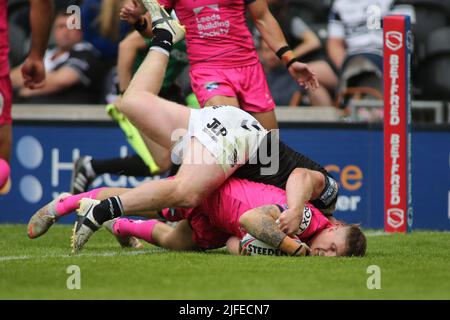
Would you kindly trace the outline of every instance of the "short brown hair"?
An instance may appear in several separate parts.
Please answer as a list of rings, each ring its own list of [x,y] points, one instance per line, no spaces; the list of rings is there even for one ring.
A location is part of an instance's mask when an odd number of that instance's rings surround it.
[[[362,257],[366,254],[367,241],[365,236],[359,226],[355,224],[351,224],[345,227],[348,228],[346,239],[346,247],[344,255],[349,257],[354,256]]]

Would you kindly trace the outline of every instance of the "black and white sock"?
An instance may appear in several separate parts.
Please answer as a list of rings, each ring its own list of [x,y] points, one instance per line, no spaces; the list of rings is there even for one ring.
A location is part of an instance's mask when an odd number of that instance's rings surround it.
[[[169,56],[172,49],[173,43],[173,37],[171,33],[167,30],[163,29],[159,29],[155,28],[154,30],[153,28],[154,37],[153,37],[151,46],[150,50],[153,50],[158,51],[165,54]]]
[[[114,196],[104,200],[99,203],[98,205],[94,207],[93,212],[93,216],[97,223],[101,225],[105,222],[121,216],[123,215],[123,209],[122,204],[118,196]]]

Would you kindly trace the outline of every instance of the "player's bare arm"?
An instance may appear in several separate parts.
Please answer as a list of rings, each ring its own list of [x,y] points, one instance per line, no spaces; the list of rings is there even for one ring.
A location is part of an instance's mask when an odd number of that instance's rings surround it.
[[[119,45],[117,65],[117,69],[119,80],[119,88],[121,92],[124,92],[128,86],[131,80],[132,76],[132,70],[133,66],[138,50],[144,49],[146,45],[144,38],[136,31],[134,31],[121,41]]]
[[[241,216],[240,221],[242,227],[246,229],[247,232],[256,238],[276,248],[278,248],[287,253],[294,256],[301,255],[303,256],[309,254],[309,249],[306,244],[301,243],[301,244],[286,235],[279,227],[276,222],[280,215],[280,209],[274,205],[267,205],[269,206],[264,206],[250,210]]]
[[[27,97],[45,95],[53,94],[59,92],[68,88],[75,85],[81,81],[81,78],[78,72],[74,69],[70,67],[63,67],[55,71],[47,74],[45,83],[42,84],[39,88],[33,87],[34,89],[23,88],[19,90],[19,95],[23,97]]]
[[[276,53],[282,48],[286,47],[287,43],[279,24],[268,8],[267,2],[264,0],[257,0],[247,6],[256,26],[262,37],[272,50]],[[315,90],[319,86],[316,74],[305,64],[298,61],[294,61],[295,55],[292,50],[287,50],[282,54],[281,58],[284,64],[287,66],[290,73],[299,84],[307,89]]]
[[[53,17],[53,1],[47,0],[30,0],[30,22],[32,31],[30,52],[22,66],[22,73],[24,80],[24,84],[26,87],[31,89],[41,87],[45,78],[45,69],[42,61],[46,50],[51,28]]]
[[[302,168],[295,168],[289,176],[286,186],[286,190],[288,209],[281,214],[280,219],[280,229],[288,235],[294,235],[297,231],[303,216],[303,210],[307,201],[315,199],[319,197],[325,186],[325,177],[321,172]]]

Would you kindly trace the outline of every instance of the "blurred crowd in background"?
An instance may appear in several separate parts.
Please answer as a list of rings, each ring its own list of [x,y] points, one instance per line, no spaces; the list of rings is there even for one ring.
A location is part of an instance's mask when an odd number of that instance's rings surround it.
[[[350,99],[382,99],[383,57],[383,35],[380,17],[394,12],[410,15],[413,23],[414,51],[412,64],[413,98],[419,100],[450,100],[450,0],[268,0],[271,11],[280,23],[287,41],[301,61],[309,64],[318,75],[320,86],[315,92],[308,92],[299,87],[277,57],[261,39],[255,27],[249,24],[275,103],[279,106],[334,106],[344,109]],[[126,38],[134,28],[119,19],[119,12],[124,0],[55,0],[56,14],[52,36],[45,58],[45,65],[47,72],[47,89],[33,91],[23,87],[19,67],[28,52],[30,28],[28,20],[29,8],[27,0],[8,0],[11,74],[16,103],[45,103],[86,104],[109,103],[119,94],[117,72],[118,57],[126,60],[130,55],[121,55],[120,50],[135,50],[134,59],[139,51],[145,50],[145,45],[132,46],[135,40]],[[68,29],[71,17],[65,13],[70,5],[79,5],[81,16],[81,29]],[[187,97],[191,93],[188,71],[181,72],[176,82],[183,96]]]

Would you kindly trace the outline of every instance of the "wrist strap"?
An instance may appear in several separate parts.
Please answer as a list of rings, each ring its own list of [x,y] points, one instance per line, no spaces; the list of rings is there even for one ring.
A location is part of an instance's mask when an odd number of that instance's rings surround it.
[[[296,58],[293,58],[287,63],[286,68],[289,69],[289,68],[292,64],[296,62],[300,62],[298,58],[294,57]]]
[[[144,17],[143,20],[144,20],[142,24],[141,21],[141,17],[134,25],[135,30],[139,32],[142,32],[146,30],[148,25],[147,21]]]
[[[282,59],[283,54],[286,53],[286,52],[291,50],[291,48],[287,45],[279,49],[276,53],[276,54],[280,60],[281,59]]]
[[[300,245],[295,251],[292,255],[291,253],[291,256],[296,256],[299,251],[303,248],[303,246],[301,243]]]

